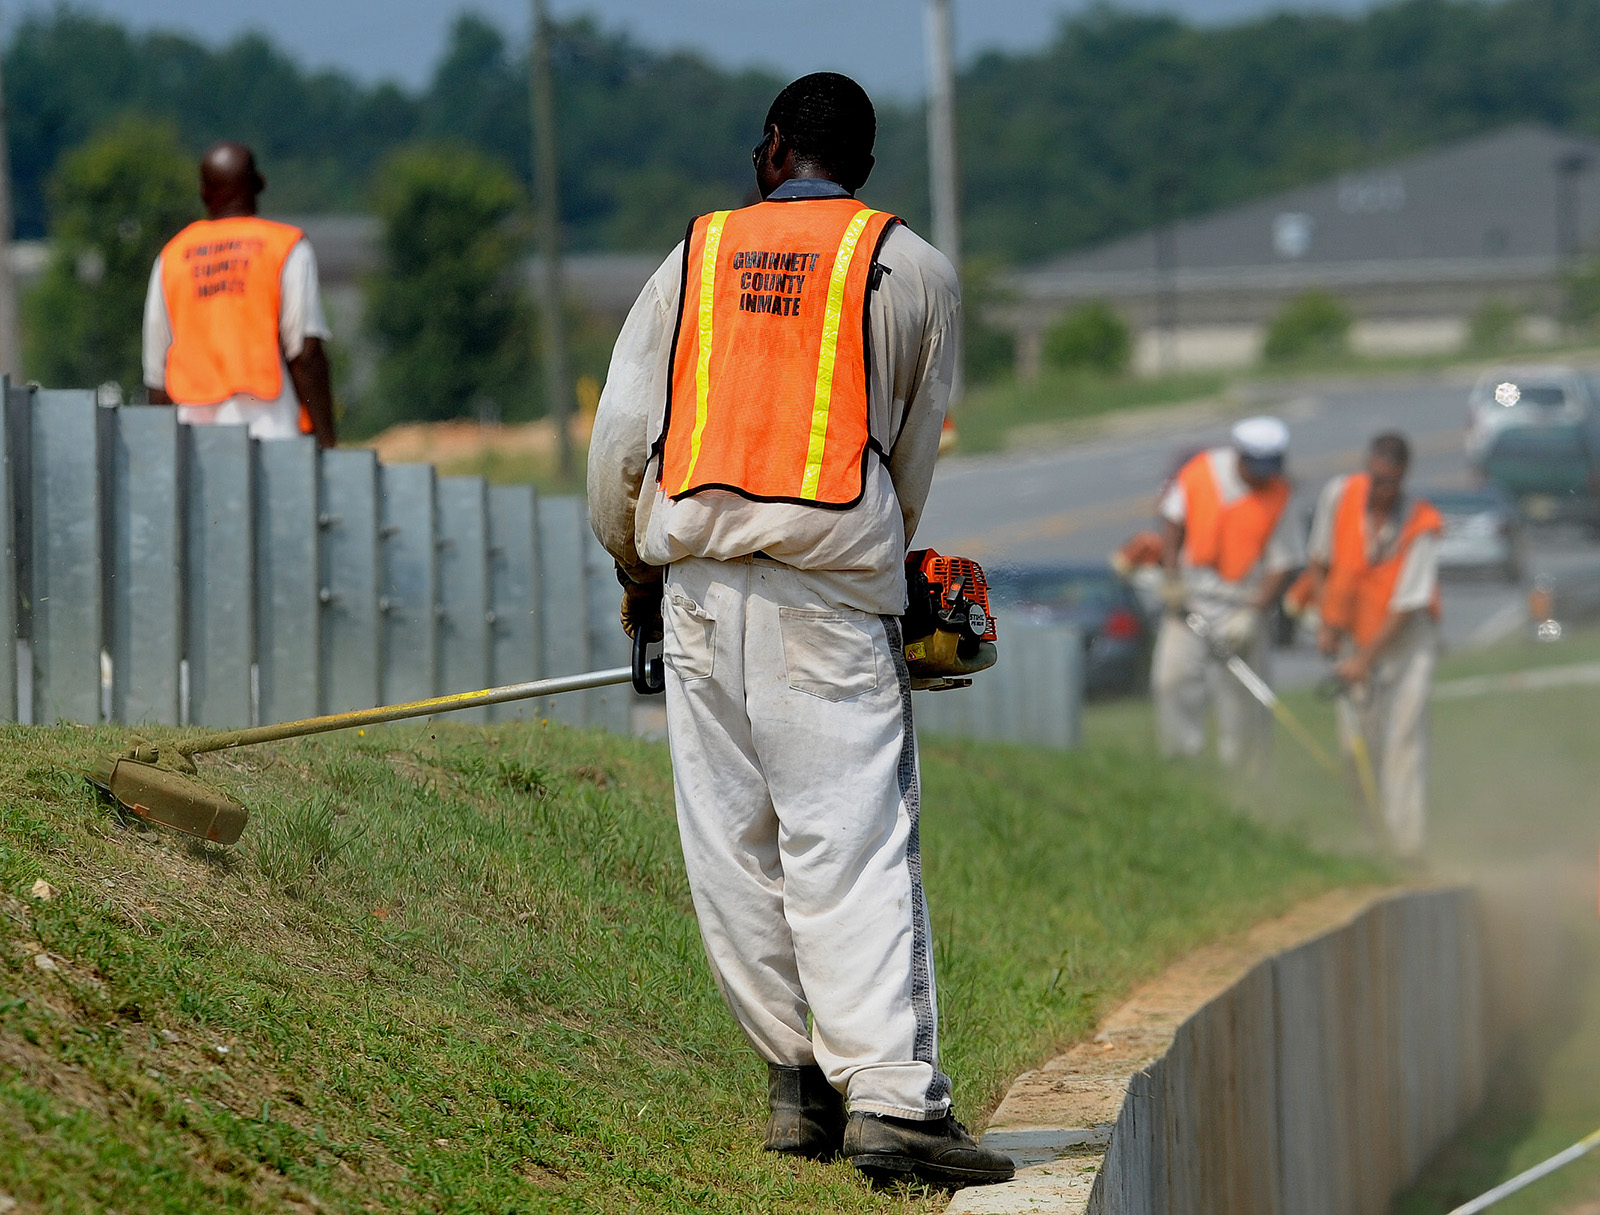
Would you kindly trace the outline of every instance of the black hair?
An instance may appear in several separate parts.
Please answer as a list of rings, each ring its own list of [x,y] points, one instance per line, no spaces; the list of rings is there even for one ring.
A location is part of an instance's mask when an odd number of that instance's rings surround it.
[[[785,87],[774,99],[765,117],[764,132],[776,126],[797,160],[846,175],[861,173],[868,165],[876,136],[876,115],[871,100],[863,88],[848,76],[831,72],[819,72],[803,76]]]
[[[1403,469],[1409,466],[1411,452],[1408,440],[1400,432],[1383,432],[1373,438],[1370,444],[1369,453],[1371,457],[1397,466]]]

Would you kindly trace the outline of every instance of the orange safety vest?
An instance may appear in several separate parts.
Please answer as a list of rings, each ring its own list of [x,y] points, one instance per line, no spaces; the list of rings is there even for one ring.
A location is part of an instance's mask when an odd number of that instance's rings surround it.
[[[1186,509],[1184,551],[1190,565],[1214,567],[1226,581],[1242,581],[1260,561],[1291,495],[1287,480],[1274,476],[1264,487],[1254,488],[1233,502],[1225,503],[1210,464],[1210,452],[1202,452],[1189,460],[1176,476],[1185,493]]]
[[[790,502],[839,509],[856,505],[864,493],[867,453],[878,445],[869,431],[866,316],[880,246],[896,217],[845,197],[771,202],[700,216],[691,226],[685,244],[683,281],[663,431],[657,442],[660,486],[675,500],[710,489],[730,491],[756,501]]]
[[[176,404],[213,405],[244,393],[270,402],[281,395],[283,370],[279,329],[282,270],[291,250],[304,237],[299,228],[251,216],[198,221],[189,225],[168,243],[162,252],[162,285],[172,333],[166,364],[165,389]]]
[[[1442,531],[1442,519],[1436,508],[1422,499],[1415,500],[1391,553],[1377,563],[1370,562],[1365,527],[1370,480],[1365,473],[1349,476],[1335,512],[1330,559],[1323,596],[1322,617],[1327,624],[1353,635],[1358,645],[1368,645],[1381,631],[1408,552],[1416,537]],[[1437,586],[1429,610],[1437,620],[1441,610]]]

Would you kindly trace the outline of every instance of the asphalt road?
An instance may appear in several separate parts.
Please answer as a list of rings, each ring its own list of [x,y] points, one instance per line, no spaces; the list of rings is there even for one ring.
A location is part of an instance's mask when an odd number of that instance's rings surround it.
[[[1241,411],[1202,407],[1125,415],[1099,437],[1046,449],[977,456],[952,455],[941,462],[916,542],[992,564],[1102,560],[1134,531],[1152,523],[1155,493],[1181,452],[1225,441],[1232,421]],[[1297,488],[1291,509],[1306,519],[1323,484],[1332,475],[1358,469],[1367,439],[1385,429],[1399,429],[1414,443],[1412,483],[1421,490],[1469,484],[1462,444],[1470,379],[1436,377],[1283,391],[1263,397],[1244,412],[1276,413],[1291,429],[1290,474]],[[1444,592],[1444,631],[1446,646],[1470,646],[1506,637],[1526,625],[1527,587],[1474,579],[1448,580]],[[1574,533],[1530,533],[1528,577],[1589,573],[1600,579],[1600,548]],[[1306,646],[1278,656],[1278,677],[1286,685],[1314,681],[1321,668]]]

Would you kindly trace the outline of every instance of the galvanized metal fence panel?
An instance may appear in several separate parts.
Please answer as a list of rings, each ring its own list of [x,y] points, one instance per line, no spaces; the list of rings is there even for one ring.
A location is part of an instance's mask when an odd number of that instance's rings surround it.
[[[114,413],[110,458],[107,567],[108,643],[112,665],[111,707],[113,720],[177,725],[181,714],[180,670],[183,657],[183,525],[180,434],[174,409],[159,407],[136,407]]]
[[[0,444],[0,718],[191,722],[216,727],[272,722],[627,664],[631,647],[619,628],[613,562],[592,534],[581,497],[538,497],[529,486],[490,487],[479,477],[438,478],[431,465],[380,466],[373,451],[320,451],[309,438],[252,442],[241,427],[186,427],[166,407],[99,408],[92,393],[9,390]],[[1053,627],[1005,625],[999,663],[969,690],[918,697],[918,723],[923,731],[1067,746],[1077,743],[1083,655],[1075,631]],[[551,718],[577,726],[629,732],[639,700],[629,687],[619,686],[462,713],[471,721]],[[112,677],[102,681],[102,646]]]
[[[330,713],[373,707],[381,699],[379,603],[380,595],[378,477],[376,453],[363,450],[332,450],[321,453],[322,515],[322,585],[318,595],[323,607],[320,662],[322,711]]]
[[[393,704],[431,697],[439,687],[438,638],[438,565],[435,472],[430,464],[402,464],[381,467],[384,584],[379,606],[383,623],[382,703]]]
[[[440,692],[447,693],[480,689],[490,686],[490,620],[487,489],[482,477],[444,477],[438,482],[440,591],[439,616]],[[489,720],[485,707],[459,711],[451,715],[454,720],[479,722]]]
[[[254,495],[252,491],[252,446],[245,426],[184,426],[186,507],[184,620],[188,666],[188,718],[194,724],[226,729],[248,727],[252,718],[252,669],[255,646]]]
[[[10,385],[7,379],[4,406],[5,461],[8,493],[2,501],[8,514],[9,550],[5,573],[12,630],[8,635],[17,639],[14,646],[7,647],[11,667],[6,704],[8,720],[32,723],[31,566],[32,533],[31,426],[33,388]]]
[[[19,721],[20,707],[18,701],[19,609],[17,521],[20,516],[15,507],[18,475],[17,444],[13,429],[9,424],[10,401],[19,391],[10,387],[8,378],[0,377],[0,721]],[[28,390],[20,390],[21,399],[26,404]]]
[[[537,497],[531,486],[492,486],[488,496],[491,683],[501,685],[539,678],[541,661],[537,545]],[[516,720],[534,717],[536,710],[528,701],[517,701],[490,707],[491,720]]]
[[[931,735],[943,734],[1000,741],[1025,742],[1063,749],[1078,746],[1083,688],[1082,633],[1069,626],[1001,622],[997,666],[975,676],[971,688],[916,693],[914,713],[919,731]]]
[[[317,444],[310,437],[256,442],[257,543],[256,548],[256,647],[259,669],[259,721],[276,722],[315,716],[320,710],[321,568],[319,554],[320,483]]]
[[[101,653],[103,641],[103,486],[101,416],[94,391],[40,391],[33,396],[30,413],[32,434],[31,493],[32,585],[30,589],[32,637],[33,719],[42,725],[62,721],[95,722],[101,719]]]
[[[580,673],[592,669],[590,646],[590,596],[586,558],[588,528],[582,502],[574,496],[551,496],[541,499],[538,519],[543,633],[543,676],[548,677]],[[540,716],[582,727],[588,721],[588,691],[540,700],[537,706]]]

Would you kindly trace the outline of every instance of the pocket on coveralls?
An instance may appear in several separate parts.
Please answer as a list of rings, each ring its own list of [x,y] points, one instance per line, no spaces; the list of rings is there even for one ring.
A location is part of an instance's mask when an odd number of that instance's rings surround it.
[[[862,612],[781,607],[779,613],[787,680],[792,689],[833,702],[856,697],[877,687],[877,647],[870,626],[873,618]]]
[[[716,621],[703,608],[686,597],[676,594],[668,594],[665,609],[669,617],[664,634],[663,655],[665,662],[683,682],[711,677],[712,672]]]

